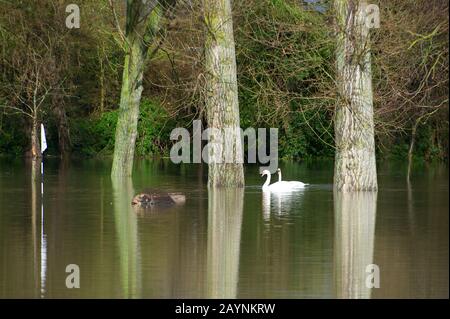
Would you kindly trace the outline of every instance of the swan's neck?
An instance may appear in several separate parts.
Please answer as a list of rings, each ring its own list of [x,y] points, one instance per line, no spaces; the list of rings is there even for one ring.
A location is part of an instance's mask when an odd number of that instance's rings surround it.
[[[278,173],[278,181],[280,181],[281,183],[282,179],[282,175],[280,170]]]
[[[268,173],[267,176],[265,183],[263,184],[263,188],[267,188],[269,186],[271,177]]]

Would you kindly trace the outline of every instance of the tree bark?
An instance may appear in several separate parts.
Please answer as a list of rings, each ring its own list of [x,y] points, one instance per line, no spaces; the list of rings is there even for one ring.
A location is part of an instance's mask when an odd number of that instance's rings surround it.
[[[369,29],[366,23],[366,17],[364,1],[352,0],[334,0],[337,22],[337,46],[336,50],[338,87],[340,96],[335,111],[335,137],[336,147],[334,185],[337,190],[342,191],[377,190],[377,182],[374,135],[373,106],[371,61],[369,45]]]
[[[31,140],[31,157],[34,159],[40,158],[42,157],[40,148],[39,129],[39,123],[36,117],[33,117],[32,119]]]
[[[115,143],[112,172],[112,176],[131,176],[132,172],[138,121],[141,96],[143,89],[143,75],[148,46],[157,31],[160,18],[160,8],[155,5],[154,1],[127,0],[127,10],[125,40],[126,53],[125,57],[123,73],[118,123],[116,128]]]
[[[209,158],[208,186],[219,187],[244,187],[244,178],[242,154],[242,147],[240,135],[240,127],[235,49],[231,8],[230,0],[203,0],[204,18],[207,30],[205,42],[205,66],[207,75],[205,99],[208,128],[214,128],[223,137],[219,140],[214,136],[209,140],[217,143],[218,147],[211,150]]]

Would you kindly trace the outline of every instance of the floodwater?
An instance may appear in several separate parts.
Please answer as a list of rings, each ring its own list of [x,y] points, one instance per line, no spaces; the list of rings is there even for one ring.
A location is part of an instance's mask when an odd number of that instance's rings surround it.
[[[43,197],[41,201],[40,169],[23,160],[0,159],[0,298],[449,298],[448,266],[449,240],[448,210],[449,206],[449,173],[447,165],[416,166],[409,185],[406,181],[404,165],[379,164],[379,192],[350,195],[333,194],[332,185],[333,163],[281,163],[284,179],[308,182],[312,185],[305,190],[287,195],[263,194],[260,187],[263,182],[256,166],[246,168],[246,187],[242,190],[210,190],[206,189],[207,167],[198,165],[175,165],[167,161],[136,161],[133,179],[112,182],[109,175],[111,162],[88,160],[61,162],[55,159],[45,159]],[[138,213],[130,205],[132,196],[146,187],[185,193],[187,200],[184,206]],[[78,265],[80,287],[69,289],[65,284],[76,284],[74,277],[78,270],[67,265]]]

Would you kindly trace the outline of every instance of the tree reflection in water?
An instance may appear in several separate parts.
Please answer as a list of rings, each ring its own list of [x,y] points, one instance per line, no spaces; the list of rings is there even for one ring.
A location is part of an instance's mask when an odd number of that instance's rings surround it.
[[[372,273],[366,271],[367,266],[373,264],[374,242],[376,211],[377,192],[363,192],[345,193],[334,191],[334,198],[335,229],[334,244],[334,261],[335,283],[335,292],[337,298],[364,299],[371,298],[371,288],[366,286],[367,277]]]
[[[137,217],[131,206],[131,199],[134,195],[134,191],[131,178],[112,178],[112,182],[114,197],[114,218],[119,247],[120,263],[120,276],[123,298],[139,298],[141,281],[140,278],[140,263],[138,260],[138,248]]]
[[[208,191],[208,233],[207,256],[207,297],[212,298],[236,298],[239,272],[239,264],[241,232],[244,192],[244,188],[228,189],[210,188]]]

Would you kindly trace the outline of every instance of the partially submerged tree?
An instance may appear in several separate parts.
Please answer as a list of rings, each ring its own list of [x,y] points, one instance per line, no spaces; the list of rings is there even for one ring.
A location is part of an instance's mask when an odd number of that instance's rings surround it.
[[[145,67],[145,63],[149,47],[153,42],[160,28],[160,22],[165,12],[174,4],[175,0],[162,1],[152,0],[145,1],[139,0],[127,0],[126,5],[126,24],[124,34],[121,30],[113,4],[112,0],[109,0],[110,4],[117,22],[118,30],[122,39],[125,52],[125,56],[120,103],[120,111],[116,129],[112,176],[131,176],[134,156],[140,102],[143,89],[143,75]]]
[[[205,99],[208,128],[214,130],[210,136],[210,145],[215,145],[209,149],[209,162],[208,185],[214,187],[242,187],[244,183],[244,178],[242,154],[242,147],[240,133],[240,126],[235,48],[230,0],[203,0],[204,20],[207,31],[205,42],[205,56],[206,86]]]
[[[10,97],[9,101],[0,106],[12,113],[24,115],[29,123],[30,145],[29,155],[34,159],[41,157],[39,130],[44,111],[48,108],[51,97],[57,95],[62,86],[62,81],[56,81],[51,67],[48,66],[55,62],[50,50],[38,52],[30,47],[25,55],[20,54],[20,59],[13,58],[9,66],[13,81],[8,86],[9,93]]]
[[[344,191],[377,190],[374,131],[372,81],[369,28],[366,22],[366,6],[365,1],[351,0],[335,0],[334,4],[337,23],[337,43],[336,54],[338,91],[339,95],[335,112],[335,139],[336,149],[334,179],[334,185],[337,190]]]
[[[2,99],[0,104],[5,110],[5,114],[10,115],[15,114],[24,115],[24,131],[30,138],[29,148],[27,154],[34,158],[41,157],[39,146],[39,127],[45,113],[46,125],[52,121],[52,115],[58,130],[59,149],[62,155],[68,152],[69,146],[69,136],[65,105],[65,101],[68,94],[63,84],[68,77],[67,73],[71,66],[71,47],[68,40],[69,36],[63,23],[56,18],[64,11],[61,4],[56,4],[48,1],[38,4],[16,2],[4,3],[9,14],[0,16],[0,31],[2,46],[2,57],[0,61],[0,67],[2,71],[0,75],[0,95]]]

